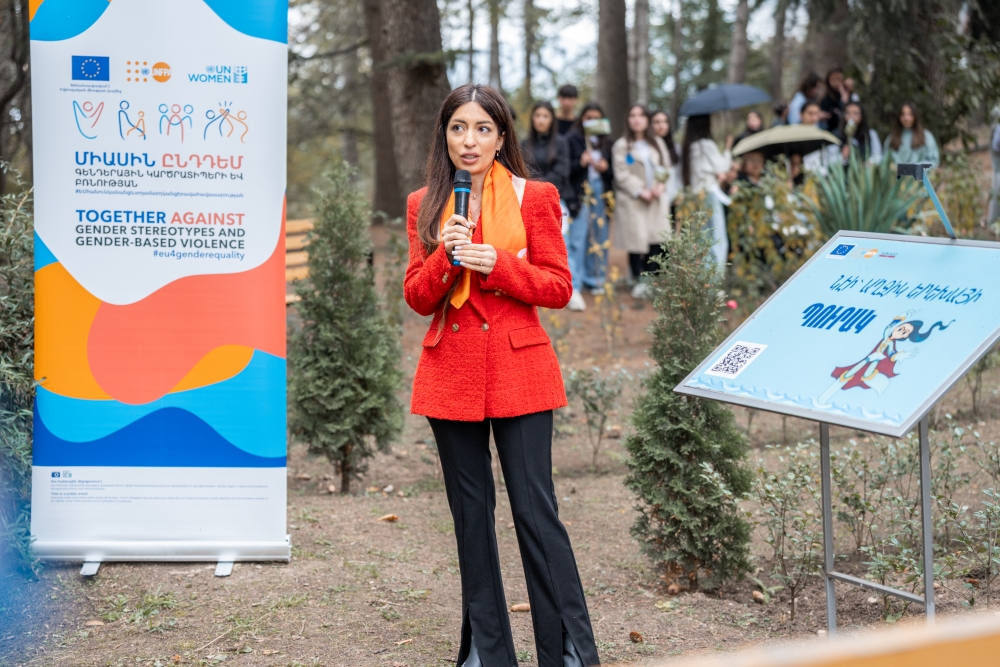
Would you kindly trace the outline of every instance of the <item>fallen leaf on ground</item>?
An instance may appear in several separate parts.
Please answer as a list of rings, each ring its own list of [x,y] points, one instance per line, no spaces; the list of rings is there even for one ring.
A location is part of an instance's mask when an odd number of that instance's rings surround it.
[[[869,596],[871,597],[867,598],[867,603],[870,604],[877,604],[878,602],[878,598],[874,596]]]
[[[378,493],[382,490],[379,487],[375,486],[371,486],[366,488],[367,493]]]
[[[279,653],[279,650],[264,649],[262,652],[263,655],[273,655]]]
[[[413,642],[413,638],[409,638],[396,642],[396,645],[399,646],[409,644]]]
[[[522,603],[513,605],[510,609],[511,612],[530,612],[530,604],[526,603]]]
[[[631,642],[636,644],[643,643],[644,640],[642,634],[636,631],[631,631],[629,634],[629,638]]]
[[[101,626],[105,625],[103,621],[94,619],[96,620],[90,620],[85,623],[85,626]]]
[[[515,526],[516,525],[512,522],[510,523],[508,523],[506,527],[509,529],[513,529]]]
[[[376,520],[378,522],[382,521],[389,522],[395,522],[399,520],[398,516],[394,514],[386,514]]]
[[[338,490],[336,486],[332,484],[329,484],[327,488],[327,492],[331,494],[334,494],[338,492]]]
[[[755,602],[761,604],[765,601],[764,594],[760,591],[754,590],[752,593],[752,597]]]
[[[308,481],[311,480],[311,475],[307,473],[300,473],[295,476],[295,479],[304,481]]]
[[[563,521],[564,525],[568,526],[572,526],[573,525],[573,521]]]
[[[680,593],[680,588],[678,584],[673,583],[668,586],[667,590],[668,594],[672,595],[676,595]]]
[[[677,605],[676,601],[672,600],[664,600],[656,602],[654,606],[658,609],[662,611],[670,611],[676,609]]]
[[[382,493],[383,492],[388,494],[393,492],[395,487],[391,484],[388,485],[382,489]]]

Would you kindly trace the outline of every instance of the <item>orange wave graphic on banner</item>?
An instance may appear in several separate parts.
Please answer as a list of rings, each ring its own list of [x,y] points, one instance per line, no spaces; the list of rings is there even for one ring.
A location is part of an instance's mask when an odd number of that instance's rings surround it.
[[[197,364],[213,350],[225,345],[253,348],[279,357],[285,358],[284,253],[284,214],[282,228],[273,255],[261,266],[244,273],[185,277],[169,284],[139,302],[122,306],[101,303],[91,326],[87,349],[90,368],[98,384],[114,399],[131,404],[141,404],[155,400],[177,387],[199,386],[191,378]],[[209,377],[216,377],[219,363],[231,369],[236,354],[221,353],[206,361],[203,370]]]
[[[60,263],[52,263],[35,272],[35,378],[48,390],[58,394],[77,398],[101,400],[111,398],[100,386],[92,374],[87,359],[87,338],[92,323],[102,302],[84,289]]]
[[[253,355],[254,348],[236,345],[224,345],[214,349],[204,356],[198,362],[184,377],[178,384],[171,388],[170,393],[199,388],[225,380],[237,375],[249,364]]]

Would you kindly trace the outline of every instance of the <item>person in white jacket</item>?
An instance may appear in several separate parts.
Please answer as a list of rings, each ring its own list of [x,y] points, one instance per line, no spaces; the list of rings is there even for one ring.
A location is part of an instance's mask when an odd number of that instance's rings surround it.
[[[688,187],[695,193],[705,192],[712,207],[711,227],[714,240],[712,249],[720,268],[724,269],[728,259],[729,246],[723,206],[730,204],[730,199],[722,190],[720,185],[727,177],[733,165],[731,150],[733,140],[732,136],[727,137],[725,151],[720,151],[712,138],[711,129],[711,117],[707,115],[689,117],[687,124],[681,156],[681,171],[683,187]]]

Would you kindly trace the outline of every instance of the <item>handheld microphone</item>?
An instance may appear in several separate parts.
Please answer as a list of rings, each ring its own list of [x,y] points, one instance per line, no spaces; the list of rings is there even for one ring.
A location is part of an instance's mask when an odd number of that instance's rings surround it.
[[[457,170],[454,177],[454,192],[455,202],[454,213],[464,218],[468,219],[468,212],[469,198],[471,194],[471,175],[469,171],[465,170]],[[460,262],[453,259],[453,266],[459,266]]]

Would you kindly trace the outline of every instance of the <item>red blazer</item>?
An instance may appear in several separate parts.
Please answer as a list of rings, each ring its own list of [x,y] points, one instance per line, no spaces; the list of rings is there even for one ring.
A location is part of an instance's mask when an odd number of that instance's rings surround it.
[[[414,380],[411,407],[412,413],[440,419],[477,422],[491,417],[511,417],[553,409],[567,405],[560,367],[546,332],[540,323],[536,307],[564,308],[573,292],[565,245],[561,233],[561,212],[557,190],[549,183],[527,181],[520,210],[526,231],[528,252],[526,260],[498,247],[496,264],[489,277],[473,271],[470,297],[461,308],[449,307],[444,326],[439,328],[444,298],[462,269],[449,263],[443,244],[428,256],[417,234],[416,221],[426,188],[408,195],[407,212],[410,258],[404,281],[404,294],[407,304],[420,315],[435,315],[426,336]],[[472,242],[482,244],[482,225],[477,225]]]

